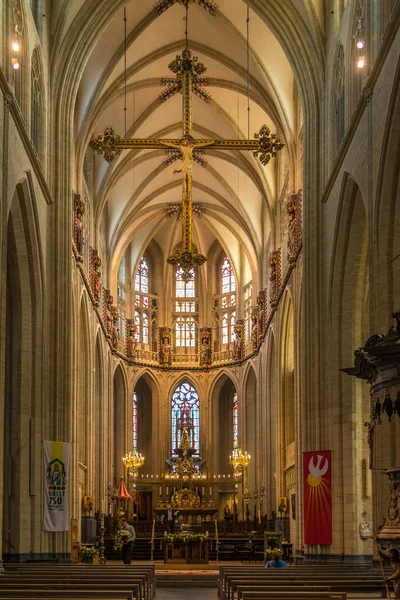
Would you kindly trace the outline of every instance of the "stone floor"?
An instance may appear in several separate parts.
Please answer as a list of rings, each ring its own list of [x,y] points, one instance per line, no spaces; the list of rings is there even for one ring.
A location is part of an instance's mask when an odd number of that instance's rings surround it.
[[[156,600],[217,600],[218,597],[217,588],[174,588],[158,588],[156,592]]]

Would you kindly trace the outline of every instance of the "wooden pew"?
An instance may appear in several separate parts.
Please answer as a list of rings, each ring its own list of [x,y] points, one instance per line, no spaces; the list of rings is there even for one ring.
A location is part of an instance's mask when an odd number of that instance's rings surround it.
[[[219,593],[223,600],[233,600],[233,590],[237,584],[244,584],[264,586],[278,585],[282,586],[295,585],[326,585],[335,591],[383,591],[383,582],[382,577],[378,570],[364,569],[360,572],[356,570],[342,570],[322,569],[319,565],[317,571],[315,567],[310,571],[302,569],[281,569],[271,570],[263,568],[246,568],[220,567]]]
[[[264,591],[242,590],[242,600],[308,600],[306,599],[314,600],[346,600],[347,596],[346,593],[341,593],[329,591],[330,592],[294,592],[287,594],[284,592],[272,592]]]
[[[20,582],[20,577],[29,577],[37,582],[40,578],[47,577],[60,579],[71,578],[83,580],[86,578],[95,578],[96,583],[101,581],[105,583],[112,583],[116,581],[131,582],[133,583],[142,582],[142,588],[139,595],[142,595],[144,600],[148,600],[154,597],[156,588],[155,579],[155,569],[154,565],[132,565],[128,566],[90,565],[57,565],[50,567],[46,565],[13,565],[6,565],[6,575],[13,575],[18,577]]]

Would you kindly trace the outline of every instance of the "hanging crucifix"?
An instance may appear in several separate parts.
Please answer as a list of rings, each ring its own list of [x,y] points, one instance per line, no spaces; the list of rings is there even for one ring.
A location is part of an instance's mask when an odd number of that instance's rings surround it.
[[[191,53],[186,43],[185,49],[168,65],[175,77],[162,78],[161,83],[168,88],[159,96],[162,103],[177,93],[182,93],[183,135],[181,139],[150,139],[122,138],[114,133],[113,127],[107,127],[104,132],[91,140],[90,147],[103,155],[106,161],[110,162],[125,149],[169,149],[169,154],[163,164],[168,165],[181,158],[183,164],[173,172],[182,174],[182,245],[166,260],[171,264],[181,268],[183,279],[189,281],[193,276],[193,272],[207,260],[205,256],[194,251],[192,247],[192,210],[193,200],[192,195],[193,183],[192,166],[194,161],[205,167],[207,163],[202,154],[204,148],[219,150],[250,150],[264,166],[285,146],[275,134],[271,134],[267,126],[263,125],[253,140],[232,139],[228,140],[194,139],[192,135],[192,111],[193,93],[207,103],[210,97],[202,88],[208,84],[208,79],[203,76],[207,68]],[[190,3],[194,0],[179,0],[180,3]]]

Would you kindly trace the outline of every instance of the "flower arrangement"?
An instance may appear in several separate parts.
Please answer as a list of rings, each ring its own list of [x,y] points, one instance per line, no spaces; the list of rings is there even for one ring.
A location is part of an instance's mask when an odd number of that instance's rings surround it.
[[[193,534],[186,530],[184,530],[179,533],[175,534],[166,534],[163,538],[165,542],[171,542],[178,541],[186,544],[197,541],[200,542],[207,541],[209,538],[208,533],[204,534],[200,533],[201,534]]]
[[[121,548],[125,540],[129,538],[131,535],[129,531],[123,529],[119,529],[116,534],[115,537],[114,546],[114,550],[117,550]]]
[[[252,542],[254,540],[254,536],[258,533],[257,532],[256,530],[252,530],[252,531],[248,533],[248,538],[249,542]]]
[[[82,562],[89,563],[93,563],[93,558],[98,554],[98,550],[99,549],[94,546],[84,546],[81,551],[80,553],[82,561]]]

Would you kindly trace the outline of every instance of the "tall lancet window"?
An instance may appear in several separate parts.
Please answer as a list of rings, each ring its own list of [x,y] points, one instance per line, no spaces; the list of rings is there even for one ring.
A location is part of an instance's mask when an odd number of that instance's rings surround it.
[[[135,281],[135,323],[136,327],[135,338],[137,342],[145,345],[149,344],[149,267],[146,259],[142,257],[136,272]]]
[[[179,385],[175,390],[172,397],[172,403],[171,407],[172,413],[172,450],[179,447],[181,440],[182,432],[183,428],[187,428],[190,444],[199,453],[199,435],[200,431],[199,424],[199,397],[197,391],[190,383],[186,381]]]
[[[133,428],[132,441],[132,445],[133,451],[139,452],[138,451],[138,397],[136,392],[133,393],[132,414],[132,424]]]
[[[192,270],[192,279],[188,281],[183,280],[183,272],[181,268],[177,268],[175,276],[175,289],[174,310],[175,332],[175,345],[177,349],[182,348],[188,349],[196,347],[196,332],[197,313],[196,290],[196,285],[195,272]]]
[[[237,392],[234,392],[233,397],[233,446],[234,448],[238,441],[238,399]]]
[[[221,272],[221,300],[220,304],[221,310],[221,341],[223,345],[228,345],[234,341],[234,328],[236,320],[236,282],[232,266],[227,256],[225,257],[222,263]]]

